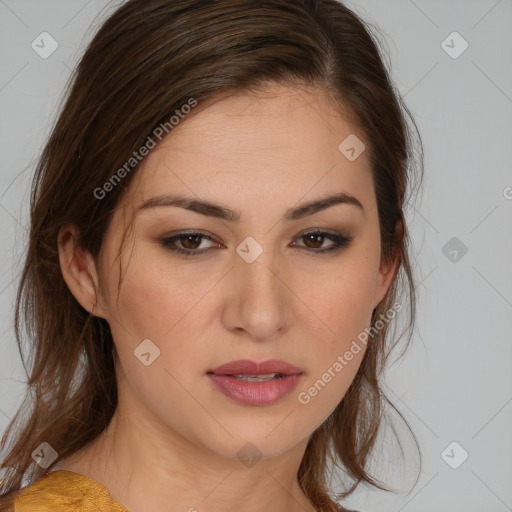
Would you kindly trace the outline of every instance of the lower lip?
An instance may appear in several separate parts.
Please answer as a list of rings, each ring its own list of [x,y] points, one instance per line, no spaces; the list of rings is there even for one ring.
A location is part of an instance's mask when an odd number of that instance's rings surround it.
[[[302,376],[301,374],[291,375],[276,379],[258,382],[248,382],[231,376],[212,374],[207,374],[208,376],[222,393],[236,401],[245,405],[260,406],[269,405],[278,401],[291,392],[298,384]]]

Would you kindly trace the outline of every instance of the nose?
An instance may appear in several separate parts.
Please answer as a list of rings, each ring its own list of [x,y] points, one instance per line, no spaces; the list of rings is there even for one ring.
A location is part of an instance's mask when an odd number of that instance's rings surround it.
[[[232,332],[244,333],[255,340],[262,341],[281,335],[285,332],[292,319],[292,294],[290,284],[286,282],[289,277],[284,270],[282,260],[271,251],[264,250],[255,260],[249,263],[237,254],[234,258],[234,264],[227,283],[226,300],[223,311],[223,321],[225,328]]]

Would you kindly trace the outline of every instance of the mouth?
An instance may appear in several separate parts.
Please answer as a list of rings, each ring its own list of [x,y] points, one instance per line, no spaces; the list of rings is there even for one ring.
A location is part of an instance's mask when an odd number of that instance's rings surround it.
[[[214,384],[216,389],[231,399],[243,405],[262,406],[270,405],[280,400],[290,393],[298,384],[304,373],[300,368],[280,360],[270,360],[262,363],[246,360],[240,360],[231,362],[209,371],[207,375]]]

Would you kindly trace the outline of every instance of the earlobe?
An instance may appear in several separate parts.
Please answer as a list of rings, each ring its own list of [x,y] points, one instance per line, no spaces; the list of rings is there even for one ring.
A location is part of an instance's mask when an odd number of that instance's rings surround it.
[[[79,229],[73,224],[69,224],[62,227],[59,232],[58,241],[59,260],[62,274],[67,285],[73,295],[82,307],[94,315],[99,317],[106,318],[98,296],[99,282],[95,261],[90,252],[85,250],[80,246],[79,239]]]

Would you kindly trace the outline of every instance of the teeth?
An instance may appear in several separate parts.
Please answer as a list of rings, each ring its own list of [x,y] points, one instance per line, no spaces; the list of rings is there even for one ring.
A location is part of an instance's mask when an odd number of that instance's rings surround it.
[[[234,375],[232,376],[238,379],[250,382],[259,382],[276,379],[281,377],[281,373],[271,373],[273,374],[269,374],[252,376],[240,374],[241,375]]]

